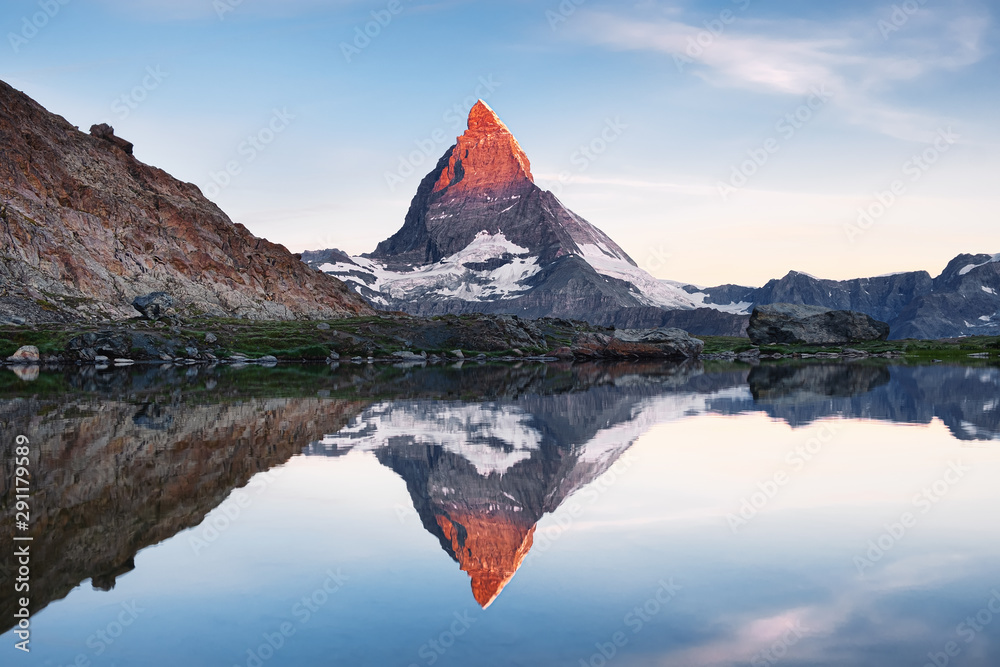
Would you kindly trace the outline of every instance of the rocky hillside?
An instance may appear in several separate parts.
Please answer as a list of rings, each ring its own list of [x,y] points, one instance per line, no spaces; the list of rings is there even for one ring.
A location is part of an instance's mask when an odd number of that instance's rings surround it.
[[[260,319],[290,319],[304,317],[339,317],[371,313],[371,308],[337,280],[308,269],[283,247],[253,236],[244,226],[234,223],[193,184],[183,183],[133,157],[131,144],[115,136],[110,126],[94,126],[87,135],[60,117],[49,112],[28,97],[0,81],[0,231],[5,239],[0,254],[0,320],[14,323],[131,317],[138,314],[131,306],[134,297],[156,291],[167,291],[185,312]]]
[[[551,192],[541,190],[533,181],[529,160],[509,129],[487,105],[480,101],[469,111],[468,128],[420,184],[401,229],[367,256],[351,257],[335,249],[302,253],[304,262],[350,283],[359,293],[376,306],[422,315],[485,313],[586,320],[594,324],[639,328],[672,325],[668,310],[694,311],[701,305],[701,297],[644,272],[610,237],[565,207]],[[692,333],[741,335],[747,317],[726,312],[727,306],[716,305],[700,318],[688,318]]]

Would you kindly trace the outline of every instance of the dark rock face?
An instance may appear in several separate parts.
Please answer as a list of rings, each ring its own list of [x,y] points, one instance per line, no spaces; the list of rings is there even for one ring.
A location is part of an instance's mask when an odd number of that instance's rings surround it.
[[[128,358],[132,345],[132,338],[128,333],[110,332],[92,332],[72,338],[67,345],[67,350],[72,353],[88,350],[92,352],[83,354],[81,358],[92,359],[94,354],[114,358]]]
[[[933,339],[977,335],[1000,335],[1000,255],[966,255],[957,256],[940,275],[934,279],[925,271],[910,272],[878,277],[839,281],[818,279],[803,273],[791,272],[780,280],[772,280],[760,289],[730,285],[704,289],[689,286],[684,288],[690,293],[706,292],[705,304],[720,304],[748,302],[757,306],[778,303],[790,303],[861,312],[890,324],[890,339],[918,338]],[[679,324],[685,328],[700,334],[696,329]]]
[[[752,342],[758,345],[787,344],[839,345],[885,339],[889,336],[889,324],[877,321],[865,314],[851,311],[836,311],[816,306],[807,306],[791,304],[773,304],[756,308],[751,315],[747,332]]]
[[[691,310],[665,310],[661,308],[642,306],[622,309],[606,313],[599,313],[590,320],[595,324],[620,328],[656,328],[665,327],[682,329],[694,335],[745,337],[750,314],[736,314],[708,308],[699,308]]]
[[[114,135],[111,127],[96,125],[89,136],[8,85],[0,81],[0,182],[3,186],[0,220],[5,242],[0,249],[0,313],[23,319],[28,323],[134,317],[133,297],[167,289],[177,301],[199,313],[259,319],[281,319],[339,317],[372,313],[372,309],[339,281],[310,270],[282,246],[257,238],[232,221],[193,185],[180,182],[160,170],[137,161],[130,153],[130,145]]]
[[[965,254],[952,260],[941,275],[934,279],[934,289],[908,303],[892,322],[892,338],[940,338],[979,335],[1000,335],[1000,255],[969,255]]]
[[[173,298],[165,292],[155,292],[148,295],[137,297],[133,300],[133,307],[141,313],[144,318],[155,321],[167,314],[167,310],[173,307],[174,303]]]
[[[116,136],[115,137],[114,128],[107,124],[103,123],[93,125],[90,130],[90,134],[95,137],[107,141],[116,146],[128,155],[133,155],[134,145],[130,142]]]

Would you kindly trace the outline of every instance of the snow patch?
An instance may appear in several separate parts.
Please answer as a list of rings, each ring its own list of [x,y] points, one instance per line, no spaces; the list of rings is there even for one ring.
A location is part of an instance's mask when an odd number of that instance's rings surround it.
[[[475,302],[492,301],[514,298],[528,290],[522,283],[540,270],[536,258],[528,256],[528,250],[508,240],[502,232],[493,235],[484,230],[479,233],[468,246],[458,252],[435,263],[406,272],[389,271],[384,265],[364,258],[352,258],[359,265],[355,267],[344,263],[322,265],[320,270],[343,279],[351,279],[352,270],[356,274],[359,268],[372,276],[373,281],[368,284],[369,288],[395,299],[405,300],[437,296]],[[480,270],[469,268],[466,264],[480,264],[509,257],[509,262],[494,269]]]
[[[689,294],[673,283],[657,279],[647,272],[633,265],[612,252],[605,244],[598,242],[591,244],[579,244],[581,255],[599,275],[624,281],[634,285],[638,293],[636,297],[645,305],[656,306],[669,309],[692,309],[698,307]]]
[[[992,295],[996,295],[996,291],[992,288],[991,288],[984,286],[980,286],[983,291]]]
[[[492,404],[444,404],[433,402],[419,401],[415,402],[387,402],[374,405],[355,418],[353,422],[336,434],[326,436],[318,444],[324,448],[370,451],[391,445],[436,446],[465,458],[481,476],[501,475],[519,462],[528,459],[541,445],[541,434],[532,424],[533,416],[518,407]]]
[[[958,273],[959,276],[966,275],[974,269],[987,264],[994,263],[1000,263],[1000,253],[992,256],[989,261],[978,264],[969,264],[962,268]]]

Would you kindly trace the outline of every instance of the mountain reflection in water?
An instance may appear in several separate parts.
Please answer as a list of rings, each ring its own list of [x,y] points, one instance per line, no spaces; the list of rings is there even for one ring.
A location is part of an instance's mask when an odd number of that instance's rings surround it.
[[[29,385],[10,373],[0,386],[0,424],[3,428],[4,475],[0,481],[0,536],[9,544],[14,532],[14,505],[9,501],[14,469],[14,433],[31,433],[35,494],[33,498],[33,611],[37,612],[88,579],[104,591],[133,566],[137,552],[201,523],[209,512],[258,473],[283,464],[295,455],[333,456],[365,451],[403,479],[423,526],[471,578],[473,597],[483,608],[493,603],[528,555],[537,522],[619,462],[636,439],[654,425],[700,415],[762,413],[795,427],[830,417],[924,424],[938,418],[959,441],[1000,439],[1000,369],[988,366],[901,366],[870,362],[849,364],[808,363],[763,365],[758,367],[644,364],[467,365],[463,367],[398,368],[348,365],[332,371],[325,367],[279,369],[111,369],[105,372],[43,372]],[[0,611],[8,631],[15,605],[12,569],[0,569]]]

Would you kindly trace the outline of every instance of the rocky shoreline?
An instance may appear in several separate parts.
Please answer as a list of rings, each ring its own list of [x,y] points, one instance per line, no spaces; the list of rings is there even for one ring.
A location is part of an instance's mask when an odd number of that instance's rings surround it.
[[[34,366],[93,366],[101,368],[148,364],[202,365],[219,364],[271,366],[291,362],[424,364],[472,361],[537,362],[623,360],[694,360],[756,364],[766,361],[787,359],[854,360],[869,358],[984,359],[997,358],[1000,339],[993,338],[934,341],[877,341],[849,346],[755,345],[746,338],[694,337],[679,329],[619,329],[595,326],[582,322],[548,318],[530,320],[508,315],[451,315],[423,318],[397,313],[369,317],[313,321],[256,321],[209,318],[181,319],[175,315],[161,316],[150,314],[120,322],[102,324],[58,323],[30,326],[0,326],[0,364],[23,369]]]

